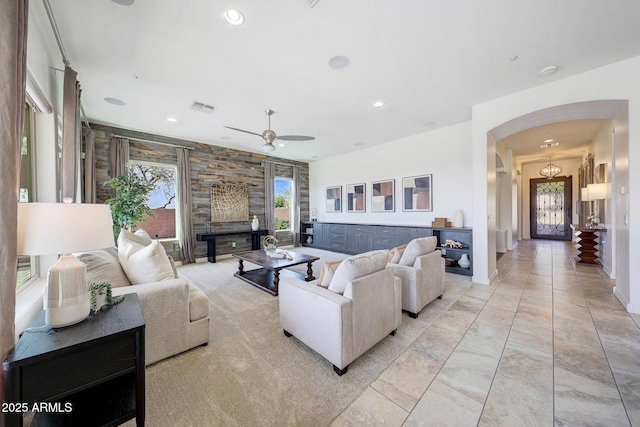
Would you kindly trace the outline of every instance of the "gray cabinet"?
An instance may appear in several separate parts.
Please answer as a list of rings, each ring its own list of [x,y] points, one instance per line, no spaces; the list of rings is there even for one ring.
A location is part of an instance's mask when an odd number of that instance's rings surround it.
[[[471,276],[473,271],[472,228],[439,228],[415,226],[400,226],[386,225],[303,222],[301,226],[302,234],[306,236],[312,235],[314,243],[310,244],[303,240],[302,245],[348,254],[357,254],[375,250],[391,249],[417,238],[436,236],[438,248],[443,252],[443,256],[457,262],[445,268],[447,272]],[[470,268],[463,268],[456,264],[463,254],[467,255],[471,263]],[[462,243],[462,248],[445,248],[441,246],[447,239]],[[308,227],[313,227],[313,234],[307,232]]]
[[[374,246],[374,226],[362,225],[355,225],[351,224],[347,226],[347,240],[346,251],[351,254],[355,254],[367,252],[373,250]]]
[[[375,249],[391,249],[398,246],[402,244],[401,239],[400,227],[388,226],[375,226],[374,235],[374,245]]]
[[[402,232],[402,239],[401,237],[402,244],[407,243],[416,238],[429,237],[433,235],[433,232],[431,228],[417,227],[402,227],[401,234]]]
[[[438,246],[442,252],[443,257],[456,261],[454,265],[447,266],[445,271],[459,274],[471,276],[473,275],[473,262],[472,239],[472,229],[468,228],[443,228],[439,229],[433,229],[433,233],[438,239]],[[468,268],[460,267],[457,263],[460,258],[466,254],[471,264]],[[441,245],[445,244],[446,240],[451,240],[462,244],[462,248],[456,248],[444,247]]]

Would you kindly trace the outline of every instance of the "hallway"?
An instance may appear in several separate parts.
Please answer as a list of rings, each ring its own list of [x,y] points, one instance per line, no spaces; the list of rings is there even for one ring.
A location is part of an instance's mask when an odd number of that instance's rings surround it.
[[[476,425],[531,426],[573,425],[588,426],[640,426],[640,315],[629,315],[612,293],[612,285],[600,267],[577,265],[572,261],[576,251],[570,242],[531,240],[520,242],[516,249],[505,254],[497,263],[499,274],[490,286],[473,284],[348,408],[334,421],[333,426],[363,425],[418,426],[472,426]],[[428,305],[419,316],[427,315]]]

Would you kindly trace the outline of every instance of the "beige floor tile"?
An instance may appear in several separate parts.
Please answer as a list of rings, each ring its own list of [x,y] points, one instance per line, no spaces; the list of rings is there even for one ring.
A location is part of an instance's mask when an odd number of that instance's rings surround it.
[[[508,336],[508,332],[485,324],[475,322],[469,329],[466,334],[460,342],[460,346],[499,359],[502,354]]]
[[[411,349],[443,365],[450,356],[464,335],[445,328],[442,328],[436,325],[432,325],[411,345]]]
[[[403,409],[369,386],[359,398],[348,407],[330,426],[335,427],[383,426],[400,427],[408,416],[408,412]]]
[[[468,396],[473,398],[480,403],[484,403],[498,365],[499,359],[462,347],[458,347],[449,358],[436,378],[436,380]]]
[[[431,426],[436,427],[468,427],[476,426],[480,417],[483,405],[471,398],[437,381],[434,381],[414,410],[409,416],[403,427],[427,427]]]
[[[483,323],[487,325],[507,331],[509,331],[511,328],[515,314],[515,312],[504,310],[499,307],[485,307],[480,313],[476,319],[476,322]]]
[[[513,380],[526,385],[546,394],[553,395],[553,357],[551,354],[538,351],[516,341],[509,340],[506,346],[498,367],[498,373]]]
[[[529,426],[533,427],[544,426],[551,426],[553,422],[553,395],[545,393],[498,374],[493,384],[478,425],[483,426]]]
[[[476,314],[461,310],[450,309],[445,313],[434,323],[435,325],[459,334],[463,336],[476,318]]]
[[[424,392],[441,369],[441,364],[413,350],[409,350],[404,353],[371,384],[371,387],[375,389],[402,408],[408,411],[412,410]]]

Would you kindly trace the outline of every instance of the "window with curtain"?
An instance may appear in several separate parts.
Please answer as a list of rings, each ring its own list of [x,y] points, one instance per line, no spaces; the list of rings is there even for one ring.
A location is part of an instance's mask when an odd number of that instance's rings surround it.
[[[176,196],[177,174],[177,166],[175,165],[131,160],[128,165],[129,173],[133,173],[143,177],[148,182],[152,184],[154,188],[150,195],[148,205],[151,209],[153,213],[153,217],[147,217],[145,221],[137,224],[137,227],[145,230],[152,238],[167,239],[173,239],[177,238],[179,229],[179,219],[176,214]]]
[[[19,196],[19,203],[34,202],[34,197],[34,154],[33,127],[34,111],[29,104],[25,105],[24,125],[21,149],[20,189]],[[18,256],[16,283],[17,289],[26,283],[36,276],[36,257],[32,256]]]
[[[293,200],[293,180],[286,178],[277,177],[274,182],[275,188],[274,206],[275,220],[275,231],[291,231],[293,222],[292,220],[293,216],[294,201]]]

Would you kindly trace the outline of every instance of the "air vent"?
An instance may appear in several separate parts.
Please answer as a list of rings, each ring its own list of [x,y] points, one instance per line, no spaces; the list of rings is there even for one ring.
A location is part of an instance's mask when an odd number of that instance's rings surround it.
[[[307,2],[312,9],[316,4],[317,4],[319,0],[305,0],[306,4]]]
[[[213,113],[216,107],[214,106],[203,103],[202,102],[194,101],[190,108],[201,112],[208,113]]]

